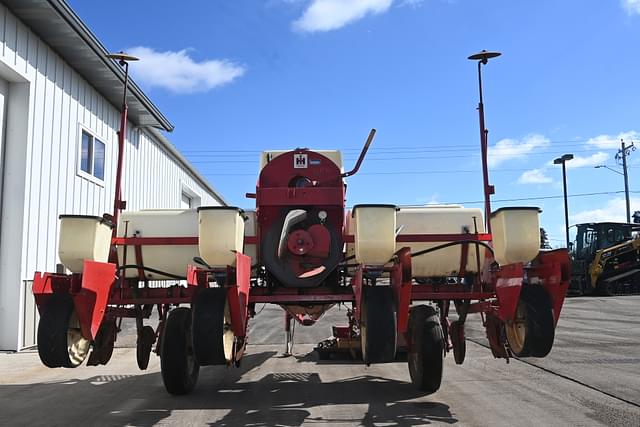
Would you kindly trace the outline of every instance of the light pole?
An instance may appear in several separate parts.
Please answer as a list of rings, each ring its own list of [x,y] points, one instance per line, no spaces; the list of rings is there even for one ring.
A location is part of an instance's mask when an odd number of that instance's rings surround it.
[[[122,199],[121,190],[122,171],[124,154],[124,143],[126,134],[126,130],[128,107],[126,102],[128,81],[128,71],[129,61],[137,61],[138,58],[127,54],[123,52],[108,54],[107,58],[115,60],[124,68],[124,81],[120,127],[118,134],[118,144],[117,165],[115,187],[114,207],[113,220],[115,226],[113,230],[113,235],[115,238],[117,231],[117,227],[120,211],[125,208],[125,203]]]
[[[558,158],[554,159],[553,164],[562,164],[563,185],[564,197],[565,224],[566,246],[568,250],[569,247],[569,232],[568,209],[567,183],[566,176],[566,167],[565,163],[570,160],[574,158],[573,154],[564,154],[563,156]]]
[[[500,56],[501,52],[481,50],[483,51],[472,55],[467,58],[478,62],[479,101],[478,108],[479,116],[480,134],[481,150],[483,174],[484,195],[485,201],[485,222],[487,230],[490,234],[491,230],[490,221],[489,221],[491,212],[490,199],[491,194],[494,194],[495,190],[493,186],[489,184],[487,157],[488,151],[488,131],[485,126],[483,98],[482,83],[482,75],[481,70],[483,65],[487,64],[489,59]]]

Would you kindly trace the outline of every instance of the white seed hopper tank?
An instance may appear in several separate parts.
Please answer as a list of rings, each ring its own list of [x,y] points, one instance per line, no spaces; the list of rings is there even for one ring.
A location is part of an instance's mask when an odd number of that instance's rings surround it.
[[[499,209],[492,213],[490,218],[495,256],[495,260],[501,265],[516,263],[520,262],[525,263],[529,262],[536,257],[540,249],[540,236],[539,213],[542,211],[536,207],[507,207]]]
[[[203,260],[211,267],[235,266],[236,262],[236,253],[242,253],[244,240],[244,230],[245,228],[243,211],[235,207],[219,206],[213,206],[211,207],[201,207],[197,209],[199,217],[199,253]]]
[[[474,234],[477,228],[477,233],[485,233],[481,208],[465,208],[458,205],[435,205],[433,206],[411,207],[400,207],[396,213],[396,228],[400,235],[415,234]],[[412,258],[412,271],[414,277],[444,277],[458,274],[460,265],[462,245],[455,245]],[[416,242],[396,242],[395,250],[410,246],[412,253],[444,244],[450,242],[434,242],[430,243]],[[477,272],[476,245],[470,243],[468,253],[466,270],[470,272]],[[357,235],[357,228],[350,211],[348,211],[345,220],[347,234]],[[346,244],[347,257],[353,256],[355,252],[354,244]],[[484,264],[485,249],[480,246],[479,251],[480,267]]]
[[[482,210],[478,208],[465,208],[453,205],[447,206],[407,207],[400,208],[396,217],[397,225],[400,229],[400,235],[407,234],[472,234],[485,232],[482,214]],[[412,258],[412,268],[414,277],[438,277],[455,275],[459,272],[463,245],[455,245]],[[397,251],[406,246],[410,247],[412,253],[444,244],[449,242],[422,243],[418,242],[397,242],[396,247]],[[478,272],[478,265],[476,255],[476,245],[470,243],[468,253],[466,270],[472,272]],[[485,249],[481,246],[479,251],[480,267],[484,261]]]
[[[102,262],[107,262],[109,253],[113,225],[108,221],[101,217],[93,216],[69,215],[60,215],[60,223],[59,248],[58,252],[61,263],[69,270],[73,273],[81,273],[83,269],[84,260]]]
[[[118,237],[125,237],[125,227],[127,237],[198,237],[198,212],[194,209],[160,209],[156,210],[144,210],[132,212],[122,212],[118,227]],[[196,245],[174,245],[142,246],[142,264],[146,267],[181,277],[186,277],[187,268],[189,264],[194,264],[194,257],[200,257],[197,243]],[[126,246],[126,265],[136,265],[137,263],[134,246]],[[145,271],[145,276],[150,280],[164,280],[172,277],[155,272]],[[126,277],[138,277],[138,268],[127,268],[125,273]],[[124,247],[119,244],[118,249],[119,263],[123,264]]]
[[[354,244],[355,258],[358,263],[372,265],[384,265],[390,261],[395,251],[396,211],[396,205],[368,204],[366,205],[357,205],[353,207],[352,213],[354,225]]]

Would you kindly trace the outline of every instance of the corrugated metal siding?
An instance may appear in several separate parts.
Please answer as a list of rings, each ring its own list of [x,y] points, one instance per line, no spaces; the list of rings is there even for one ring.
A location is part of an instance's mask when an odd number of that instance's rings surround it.
[[[23,71],[33,84],[31,106],[33,117],[29,156],[31,165],[27,165],[28,198],[25,208],[26,255],[23,260],[23,279],[30,279],[35,270],[54,270],[57,259],[58,214],[66,213],[99,215],[112,209],[117,148],[117,132],[120,116],[119,112],[102,98],[94,88],[84,80],[53,51],[10,13],[2,5],[1,24],[3,61],[14,68]],[[129,123],[125,153],[125,170],[123,191],[129,210],[152,208],[180,208],[182,185],[186,185],[200,196],[203,204],[217,204],[212,196],[206,193],[166,152],[149,134]],[[105,176],[104,187],[77,174],[78,150],[82,126],[106,144]]]
[[[110,104],[86,81],[45,43],[19,21],[4,6],[0,4],[0,48],[3,62],[30,82],[30,138],[27,149],[26,180],[26,197],[24,203],[24,235],[21,274],[23,280],[31,280],[35,271],[54,271],[57,262],[58,214],[100,215],[112,211],[117,145],[117,132],[120,117],[119,111]],[[165,150],[151,135],[129,123],[125,153],[124,196],[130,210],[150,208],[179,208],[183,185],[200,196],[203,204],[218,204],[212,195],[207,193]],[[106,144],[105,178],[102,186],[77,174],[80,138],[83,127]]]

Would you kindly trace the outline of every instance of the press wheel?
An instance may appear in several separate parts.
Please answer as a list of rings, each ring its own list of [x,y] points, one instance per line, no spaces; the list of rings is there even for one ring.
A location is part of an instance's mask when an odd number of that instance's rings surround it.
[[[428,394],[435,393],[440,387],[443,374],[444,336],[438,313],[433,306],[420,305],[411,308],[409,319],[410,350],[408,354],[408,363],[410,376],[413,384],[417,386],[419,390],[424,391]]]
[[[90,341],[82,336],[80,325],[71,295],[64,293],[54,293],[49,299],[45,306],[39,321],[37,334],[38,342],[38,353],[41,360],[47,367],[64,367],[73,368],[79,366],[87,357],[90,347]]]
[[[555,330],[551,300],[547,292],[542,286],[534,285],[523,285],[514,319],[505,323],[505,331],[510,350],[515,356],[524,357],[528,356],[543,357],[549,353],[553,345]]]
[[[155,341],[155,332],[153,327],[147,325],[142,328],[138,333],[136,351],[136,356],[138,367],[142,370],[146,370],[148,366],[150,360],[150,356],[152,349],[153,344]]]
[[[232,327],[230,309],[227,296],[228,288],[214,288],[200,289],[195,295],[192,306],[193,327],[192,332],[195,358],[200,365],[221,365],[233,363],[234,358],[234,349],[235,337]]]
[[[454,359],[455,363],[459,365],[463,364],[466,354],[466,340],[465,335],[464,324],[456,320],[452,322],[449,328],[449,335],[452,343]]]
[[[161,369],[162,377],[166,390],[170,393],[176,395],[181,395],[190,393],[196,385],[199,373],[199,366],[194,356],[191,335],[191,309],[181,307],[170,311],[164,325],[161,343]]]
[[[397,342],[397,329],[396,310],[393,292],[390,286],[368,286],[363,288],[360,321],[361,348],[363,361],[368,365],[372,363],[378,363],[391,362],[395,359]]]

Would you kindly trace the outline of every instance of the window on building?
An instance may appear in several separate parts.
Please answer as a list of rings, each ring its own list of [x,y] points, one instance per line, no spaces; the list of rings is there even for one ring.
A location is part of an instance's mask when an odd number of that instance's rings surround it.
[[[182,192],[181,199],[181,208],[186,209],[190,209],[192,206],[192,199],[189,195],[184,192]]]
[[[193,209],[201,206],[201,197],[194,191],[187,186],[183,184],[182,186],[181,193],[180,205],[182,209]]]
[[[81,144],[81,148],[80,152],[81,156],[80,163],[80,167],[81,171],[100,180],[104,180],[105,158],[106,147],[104,143],[86,131],[82,130]]]

